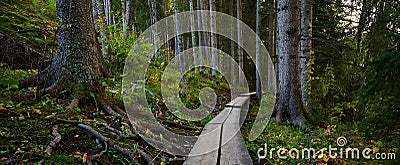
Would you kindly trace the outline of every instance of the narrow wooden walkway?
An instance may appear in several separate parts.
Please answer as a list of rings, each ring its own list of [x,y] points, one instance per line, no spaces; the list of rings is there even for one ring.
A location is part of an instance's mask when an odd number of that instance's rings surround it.
[[[253,93],[243,94],[236,98],[226,105],[224,110],[219,113],[216,117],[206,124],[197,141],[193,147],[187,159],[183,164],[190,165],[196,164],[205,165],[212,165],[221,164],[225,165],[240,164],[240,165],[253,164],[240,131],[240,125],[243,121],[247,112],[243,110],[248,108],[242,108],[249,99],[249,96],[255,94],[253,91]]]

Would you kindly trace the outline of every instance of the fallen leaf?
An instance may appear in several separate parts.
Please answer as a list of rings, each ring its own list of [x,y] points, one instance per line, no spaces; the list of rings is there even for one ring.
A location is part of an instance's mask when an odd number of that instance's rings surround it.
[[[2,106],[0,106],[0,110],[5,110],[8,109]]]
[[[34,112],[38,114],[42,114],[41,110],[37,109],[34,109]]]
[[[87,162],[87,153],[84,153],[82,159],[83,164],[86,164]]]
[[[81,153],[78,151],[77,151],[73,153],[73,156],[76,158],[80,158],[81,157]]]
[[[331,156],[325,155],[324,154],[323,159],[326,163],[327,162],[329,161],[330,157]]]
[[[379,150],[379,148],[377,147],[373,147],[373,153],[377,153]]]
[[[121,124],[127,127],[130,127],[128,126],[130,125],[125,122],[121,122]]]

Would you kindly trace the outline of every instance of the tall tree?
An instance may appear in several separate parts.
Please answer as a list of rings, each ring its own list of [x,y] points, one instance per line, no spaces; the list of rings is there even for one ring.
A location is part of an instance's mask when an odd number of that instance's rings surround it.
[[[304,116],[304,106],[301,98],[300,77],[300,47],[299,43],[300,23],[300,6],[299,1],[279,0],[277,3],[277,51],[279,66],[279,89],[277,101],[274,110],[277,122],[279,122],[285,118],[289,119],[293,124],[304,127],[309,123]]]
[[[106,73],[103,63],[100,48],[98,43],[94,25],[93,23],[92,6],[91,0],[57,0],[56,2],[57,18],[59,22],[58,39],[57,53],[52,62],[47,68],[41,71],[35,76],[29,79],[27,83],[30,85],[37,83],[48,90],[54,91],[54,89],[60,88],[62,83],[66,82],[70,82],[85,89],[81,91],[74,91],[85,95],[89,92],[93,92],[99,94],[104,94],[104,90],[101,84],[100,78]]]
[[[260,97],[261,95],[261,87],[259,74],[258,70],[261,68],[259,68],[260,64],[259,58],[260,52],[259,48],[260,40],[256,39],[256,93],[257,97]],[[260,29],[259,25],[260,19],[259,13],[260,15],[260,0],[257,0],[256,3],[256,35],[259,36],[260,34]]]
[[[130,33],[129,32],[133,30],[132,25],[133,27],[132,21],[133,23],[134,13],[134,8],[132,4],[132,1],[130,0],[126,0],[125,7],[125,12],[123,28],[124,31],[123,32],[124,36],[126,36]]]
[[[101,0],[92,0],[93,5],[93,14],[95,26],[96,31],[99,31],[101,40],[101,46],[103,57],[103,58],[107,58],[108,56],[108,52],[109,52],[106,39],[106,35],[104,29],[105,20],[104,19],[104,8],[103,1]]]
[[[191,37],[192,46],[193,56],[194,64],[196,67],[197,63],[197,57],[195,49],[195,45],[196,41],[195,40],[194,23],[193,5],[193,0],[190,0],[189,3],[190,17],[190,21]]]
[[[278,62],[276,54],[276,8],[276,0],[270,0],[269,12],[269,16],[268,30],[269,28],[268,37],[268,46],[270,57],[272,60],[273,58],[274,67],[268,65],[268,77],[275,76],[275,78],[276,82],[279,82],[278,73],[279,69],[278,68]],[[272,78],[269,78],[268,81],[268,86],[270,86],[274,83]],[[274,89],[278,89],[277,88],[278,83],[275,84]],[[274,74],[272,68],[276,69]]]
[[[311,58],[311,54],[312,42],[311,40],[312,36],[312,13],[311,0],[301,0],[301,21],[300,44],[300,50],[301,54],[300,63],[301,71],[300,78],[301,80],[302,98],[305,107],[310,107],[310,102],[308,98],[308,92],[310,91],[310,87],[307,83],[309,79],[309,73],[310,68],[309,63],[308,63]]]
[[[239,21],[238,21],[237,25],[238,49],[238,61],[239,69],[238,74],[239,84],[242,84],[243,79],[240,74],[243,67],[242,60],[243,60],[242,56],[241,41],[241,34],[242,36],[241,30],[241,26]],[[240,20],[241,20],[242,16],[241,4],[242,2],[241,0],[237,0],[236,3],[237,11],[236,15],[238,20]]]
[[[214,47],[214,39],[215,39],[213,31],[214,31],[214,20],[213,22],[214,18],[212,17],[214,17],[212,12],[213,10],[214,5],[215,5],[213,1],[214,0],[209,0],[209,8],[210,16],[209,14],[210,18],[210,43],[211,41],[210,46],[213,47]],[[211,49],[211,55],[212,67],[215,68],[216,66],[216,58],[214,49]],[[212,75],[213,77],[216,73],[214,68],[212,71]]]
[[[182,59],[179,55],[181,52],[183,46],[182,45],[182,39],[180,35],[178,35],[180,32],[180,28],[179,30],[180,23],[176,16],[175,18],[174,16],[174,23],[177,36],[175,38],[175,58],[176,56],[180,67],[180,72],[181,82],[182,94],[185,95],[186,95],[185,80],[184,76],[183,63]],[[178,12],[178,4],[177,0],[174,0],[173,2],[173,6],[174,14],[177,14]]]

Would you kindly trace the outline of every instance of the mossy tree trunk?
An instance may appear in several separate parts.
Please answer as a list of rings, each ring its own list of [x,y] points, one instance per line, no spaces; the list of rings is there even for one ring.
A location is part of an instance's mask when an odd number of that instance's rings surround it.
[[[294,124],[303,127],[305,127],[308,123],[304,116],[304,107],[301,96],[300,77],[300,46],[299,42],[300,30],[300,6],[299,1],[281,0],[277,4],[277,48],[279,76],[279,91],[276,105],[274,109],[277,121],[279,122],[283,119],[289,119]]]
[[[102,58],[100,48],[97,39],[93,22],[93,15],[91,14],[92,8],[92,4],[90,0],[57,0],[56,3],[57,15],[59,23],[58,44],[57,51],[58,51],[50,67],[53,71],[51,76],[53,81],[64,79],[71,81],[77,84],[93,88],[97,88],[101,86],[100,79],[102,76]]]
[[[103,62],[100,48],[93,23],[92,6],[91,0],[57,0],[56,3],[57,16],[59,25],[58,34],[58,42],[57,53],[52,62],[47,68],[43,70],[36,76],[28,80],[29,85],[36,84],[43,88],[54,87],[59,89],[61,82],[69,82],[82,87],[86,91],[104,94],[101,84],[101,78],[105,70],[103,66]]]

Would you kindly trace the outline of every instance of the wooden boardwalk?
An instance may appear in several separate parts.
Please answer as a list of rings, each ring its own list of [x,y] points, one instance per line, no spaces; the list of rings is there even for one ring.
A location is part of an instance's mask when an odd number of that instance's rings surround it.
[[[254,93],[244,94],[240,95],[226,105],[224,110],[219,113],[216,117],[206,124],[197,141],[190,152],[188,157],[184,164],[189,165],[197,164],[202,165],[217,165],[215,164],[232,165],[253,164],[240,131],[240,126],[244,119],[247,112],[243,110],[248,108],[242,108],[249,99],[249,98]]]

